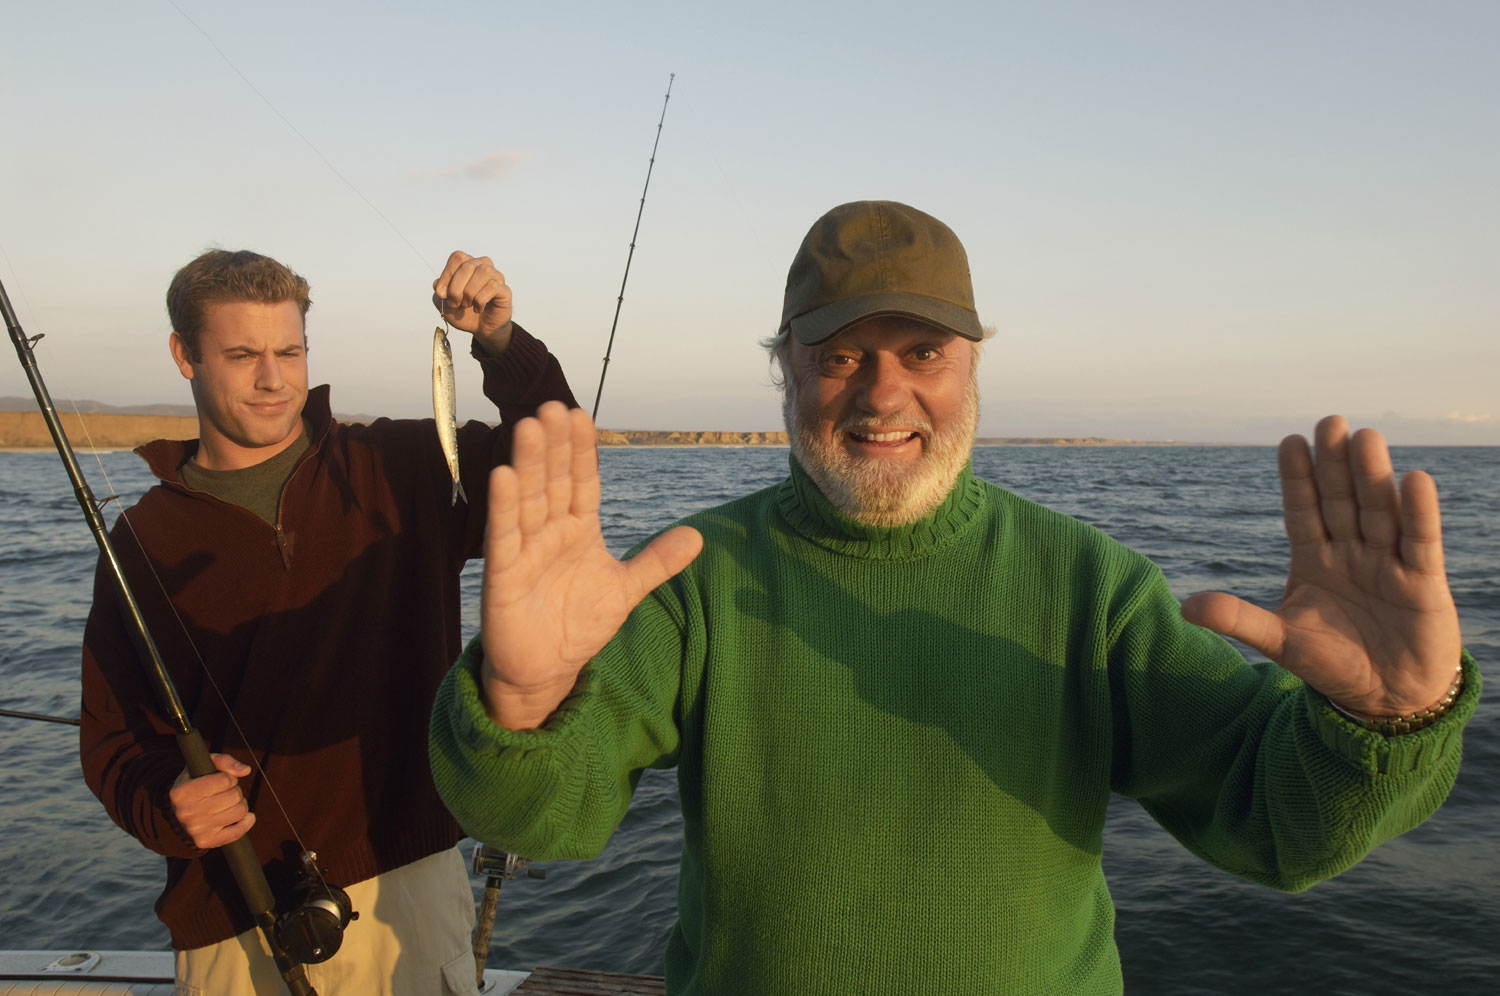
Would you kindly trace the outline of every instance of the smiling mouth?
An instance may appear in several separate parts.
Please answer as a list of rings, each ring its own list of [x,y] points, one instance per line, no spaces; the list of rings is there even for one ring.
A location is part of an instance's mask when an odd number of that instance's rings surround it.
[[[857,443],[883,445],[896,445],[921,438],[920,433],[908,430],[904,431],[866,431],[846,430],[847,436],[853,441]]]

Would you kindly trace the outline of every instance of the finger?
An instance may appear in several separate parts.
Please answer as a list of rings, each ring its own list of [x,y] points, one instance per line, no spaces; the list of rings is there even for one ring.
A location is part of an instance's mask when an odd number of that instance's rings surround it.
[[[447,298],[450,309],[455,308],[461,312],[471,310],[478,310],[475,305],[476,297],[483,290],[493,274],[497,272],[488,257],[470,257],[458,266],[450,279]]]
[[[518,523],[518,482],[514,468],[508,465],[500,465],[492,471],[489,478],[485,554],[486,579],[491,568],[505,568],[515,561],[521,550],[521,536]]]
[[[210,757],[216,768],[220,771],[237,778],[249,775],[251,770],[249,765],[228,754],[212,753]]]
[[[572,469],[573,489],[570,509],[572,514],[585,516],[596,515],[600,506],[601,482],[598,468],[597,435],[591,417],[582,409],[573,409],[569,412],[572,437]]]
[[[242,792],[236,787],[231,790],[214,795],[204,800],[194,811],[194,824],[201,828],[216,829],[241,820],[249,811],[248,804]]]
[[[547,514],[546,489],[546,436],[541,422],[535,418],[526,418],[517,423],[512,439],[511,465],[517,477],[517,525],[523,537],[536,532],[545,523]]]
[[[1278,450],[1278,468],[1281,480],[1282,498],[1285,530],[1293,547],[1326,542],[1327,536],[1318,499],[1317,487],[1313,477],[1312,458],[1306,441],[1300,434],[1284,438]]]
[[[488,275],[477,274],[472,278],[467,288],[467,298],[471,309],[477,312],[481,312],[495,308],[509,308],[510,289],[499,271],[491,271]]]
[[[238,778],[231,774],[219,771],[207,775],[192,777],[184,770],[177,778],[169,792],[169,798],[176,807],[190,807],[200,805],[203,801],[232,790],[237,791]]]
[[[1286,636],[1284,623],[1275,615],[1235,596],[1219,592],[1201,592],[1191,596],[1182,604],[1182,614],[1188,622],[1201,626],[1237,640],[1252,647],[1269,659],[1281,663]]]
[[[1401,482],[1401,557],[1407,568],[1426,574],[1442,575],[1445,569],[1442,542],[1440,510],[1437,487],[1432,477],[1424,471],[1416,470],[1406,473]]]
[[[624,563],[627,573],[627,590],[633,603],[637,603],[655,588],[684,569],[701,551],[703,544],[702,536],[697,530],[687,526],[677,526],[660,535],[634,557]]]
[[[513,312],[513,294],[511,288],[503,282],[503,277],[487,287],[488,295],[480,306],[480,320],[475,332],[492,333],[499,330],[512,320]]]
[[[256,821],[254,813],[246,812],[240,819],[212,830],[192,834],[195,845],[205,850],[223,846],[238,840],[246,834]]]
[[[223,828],[243,821],[250,811],[244,796],[235,783],[228,788],[211,792],[201,797],[196,797],[186,790],[170,795],[175,817],[196,844],[203,847],[218,846],[210,842]],[[195,787],[201,787],[206,780],[221,776],[205,776],[194,780]]]
[[[1360,539],[1358,513],[1349,464],[1347,422],[1341,416],[1333,415],[1320,420],[1315,430],[1315,447],[1314,476],[1317,486],[1320,506],[1328,535],[1333,542],[1356,542]]]
[[[484,312],[496,299],[504,285],[493,279],[482,279],[472,279],[466,286],[463,298],[462,312],[467,313],[477,313]]]
[[[472,258],[469,254],[461,251],[454,251],[449,256],[442,271],[433,283],[435,301],[446,299],[449,295],[449,285],[452,277],[461,265]]]
[[[573,463],[571,421],[568,409],[559,402],[542,405],[538,410],[538,417],[542,422],[547,434],[546,469],[546,484],[548,519],[555,519],[569,514],[573,490],[572,469]]]
[[[1388,448],[1382,435],[1376,430],[1362,429],[1351,438],[1349,450],[1353,483],[1359,510],[1359,530],[1367,547],[1377,551],[1394,553],[1400,534],[1400,503]]]

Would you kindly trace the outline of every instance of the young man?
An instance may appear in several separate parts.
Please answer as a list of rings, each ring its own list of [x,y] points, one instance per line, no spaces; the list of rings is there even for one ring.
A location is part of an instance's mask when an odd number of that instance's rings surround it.
[[[1300,436],[1283,443],[1281,465],[1293,559],[1286,599],[1274,615],[1222,594],[1178,603],[1155,566],[1093,528],[974,478],[966,460],[976,432],[979,327],[963,247],[937,219],[892,201],[835,207],[810,230],[790,270],[777,355],[792,446],[791,475],[779,485],[689,518],[622,565],[607,554],[597,524],[599,489],[588,416],[549,405],[517,428],[515,465],[492,476],[482,629],[439,691],[433,715],[432,760],[439,791],[472,836],[539,859],[595,855],[623,815],[642,767],[676,765],[685,825],[677,923],[667,943],[667,987],[670,994],[907,993],[1119,994],[1122,982],[1100,849],[1110,793],[1133,797],[1195,853],[1238,876],[1296,890],[1348,868],[1378,843],[1419,823],[1442,802],[1458,769],[1462,726],[1478,701],[1478,672],[1462,646],[1443,571],[1435,487],[1417,471],[1397,491],[1383,441],[1331,417],[1318,426],[1316,463]],[[1280,664],[1247,664],[1229,643],[1194,621],[1243,639]]]
[[[336,956],[307,970],[321,995],[474,991],[472,892],[455,845],[462,833],[436,797],[426,759],[426,724],[433,691],[459,647],[458,581],[465,560],[479,553],[485,526],[484,506],[452,500],[452,480],[431,419],[344,425],[331,417],[328,387],[308,388],[306,316],[310,303],[307,281],[276,261],[250,252],[210,251],[178,271],[167,293],[173,359],[192,388],[201,431],[195,442],[155,441],[138,450],[161,481],[117,522],[112,538],[188,713],[215,753],[216,774],[189,779],[102,571],[84,635],[81,752],[85,778],[118,825],[167,858],[167,882],[156,908],[176,947],[180,991],[218,996],[282,991],[283,985],[221,857],[211,849],[248,834],[274,892],[284,902],[305,850],[313,850],[329,882],[348,891],[357,913]],[[482,496],[489,471],[509,458],[512,425],[547,400],[575,404],[557,361],[511,319],[512,293],[489,259],[455,252],[433,284],[433,300],[450,324],[471,334],[486,394],[499,408],[499,427],[471,421],[457,432],[465,492]]]

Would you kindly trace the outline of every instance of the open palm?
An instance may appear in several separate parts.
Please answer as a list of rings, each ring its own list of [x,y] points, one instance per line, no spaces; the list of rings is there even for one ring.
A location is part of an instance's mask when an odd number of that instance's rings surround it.
[[[1291,566],[1281,606],[1269,612],[1225,593],[1201,593],[1187,600],[1182,609],[1189,620],[1251,645],[1347,710],[1363,716],[1407,715],[1434,705],[1450,687],[1461,653],[1457,614],[1444,571],[1439,507],[1435,483],[1421,470],[1406,474],[1398,490],[1385,441],[1376,431],[1363,429],[1350,439],[1344,419],[1332,415],[1317,425],[1315,462],[1302,436],[1284,439],[1278,454],[1286,528],[1291,546]]]
[[[686,526],[667,531],[629,561],[618,561],[606,549],[599,522],[600,485],[593,423],[586,413],[552,401],[539,408],[537,417],[518,422],[513,439],[511,466],[498,467],[491,475],[482,593],[483,684],[489,710],[496,722],[513,729],[533,728],[545,720],[571,689],[581,668],[606,644],[645,595],[686,566],[701,549],[701,535]]]

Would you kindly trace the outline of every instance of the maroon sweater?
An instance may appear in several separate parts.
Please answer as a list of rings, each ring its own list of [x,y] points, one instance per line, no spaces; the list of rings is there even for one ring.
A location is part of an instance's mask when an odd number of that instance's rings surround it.
[[[263,768],[240,782],[257,820],[249,834],[275,894],[284,896],[303,846],[313,849],[332,883],[346,886],[452,846],[463,835],[435,793],[427,758],[428,717],[435,688],[462,649],[458,592],[461,567],[482,550],[488,471],[509,457],[511,426],[548,399],[576,405],[555,357],[517,326],[510,348],[498,359],[476,353],[484,370],[484,393],[500,408],[500,427],[470,421],[459,429],[462,480],[471,501],[450,504],[452,484],[432,420],[379,420],[370,425],[342,425],[331,418],[327,385],[310,391],[304,411],[312,441],[283,490],[276,528],[250,512],[183,485],[179,469],[196,451],[196,442],[155,441],[137,450],[161,480],[115,525],[112,540],[188,714],[211,748]],[[94,599],[84,636],[80,748],[84,778],[118,825],[167,859],[167,883],[155,907],[179,950],[215,943],[255,926],[220,855],[196,848],[172,817],[167,792],[184,765],[104,572],[96,572]]]

